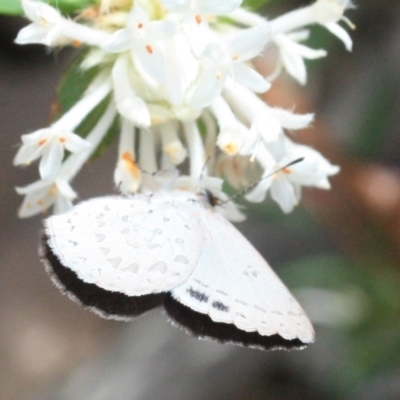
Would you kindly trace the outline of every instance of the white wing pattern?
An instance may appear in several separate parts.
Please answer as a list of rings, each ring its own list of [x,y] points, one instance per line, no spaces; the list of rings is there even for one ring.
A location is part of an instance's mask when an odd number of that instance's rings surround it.
[[[78,205],[69,213],[51,217],[45,221],[46,240],[42,250],[48,270],[59,287],[72,298],[105,317],[121,319],[138,315],[154,307],[163,306],[172,320],[197,336],[264,349],[283,349],[302,348],[314,340],[313,328],[301,307],[262,257],[234,226],[196,195],[179,191],[172,194],[138,195],[129,198],[107,197],[89,200]]]
[[[287,340],[299,339],[302,343],[311,343],[314,339],[314,333],[313,328],[303,310],[285,286],[263,258],[239,231],[228,221],[218,213],[204,209],[204,222],[206,229],[204,248],[194,271],[186,282],[171,291],[172,297],[180,303],[199,313],[206,314],[215,322],[235,325],[238,329],[248,332],[257,332],[263,336],[278,335]]]
[[[84,202],[72,209],[69,213],[53,216],[45,221],[45,229],[49,245],[62,264],[76,273],[83,282],[94,284],[103,289],[123,293],[129,296],[136,296],[167,291],[184,282],[194,269],[203,246],[204,240],[198,219],[186,217],[201,207],[198,202],[188,201],[187,195],[184,199],[160,196],[138,195],[133,198],[111,197],[98,198]]]

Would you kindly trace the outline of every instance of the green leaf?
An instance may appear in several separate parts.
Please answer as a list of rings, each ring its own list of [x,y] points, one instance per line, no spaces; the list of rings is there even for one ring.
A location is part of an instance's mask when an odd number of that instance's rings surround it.
[[[56,117],[63,114],[73,106],[82,96],[89,85],[99,72],[99,69],[95,67],[88,70],[82,70],[80,67],[82,61],[86,54],[86,52],[81,52],[71,63],[62,78],[56,93],[57,105],[57,113]]]
[[[0,14],[15,15],[15,16],[23,14],[22,9],[20,2],[20,0],[1,0],[0,3]]]
[[[81,11],[81,10],[99,2],[98,0],[47,0],[46,2],[58,9],[63,13],[68,14],[73,14],[78,12]]]
[[[76,129],[75,132],[79,135],[84,138],[90,133],[106,110],[107,107],[111,100],[111,96],[107,96],[98,106],[94,108]],[[117,135],[119,131],[119,120],[120,119],[116,118],[111,125],[103,139],[98,146],[92,155],[91,159],[95,159],[101,156]]]
[[[265,5],[271,1],[269,0],[244,0],[241,6],[247,9],[252,10],[257,10],[264,6]]]
[[[98,0],[48,0],[43,2],[45,2],[58,9],[65,14],[72,14],[76,13],[85,8],[98,3]],[[15,15],[13,16],[24,15],[20,0],[0,0],[0,14]]]

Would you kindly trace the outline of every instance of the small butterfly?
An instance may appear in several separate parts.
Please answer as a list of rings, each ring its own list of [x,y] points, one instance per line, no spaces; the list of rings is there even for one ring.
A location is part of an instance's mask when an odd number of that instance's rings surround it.
[[[198,337],[270,350],[279,349],[299,349],[314,341],[314,330],[304,311],[264,259],[236,228],[215,210],[208,196],[181,190],[174,190],[167,192],[162,191],[152,194],[139,194],[129,197],[101,197],[82,202],[67,213],[45,219],[45,234],[41,250],[47,270],[58,287],[71,298],[103,317],[126,320],[139,315],[155,307],[162,307],[172,321]]]

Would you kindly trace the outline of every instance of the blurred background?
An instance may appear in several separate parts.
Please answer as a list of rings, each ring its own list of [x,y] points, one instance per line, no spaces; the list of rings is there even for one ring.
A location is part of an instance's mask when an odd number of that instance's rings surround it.
[[[36,180],[36,170],[12,168],[12,159],[20,142],[20,136],[46,125],[57,82],[75,53],[68,50],[48,54],[42,46],[15,46],[13,40],[25,21],[19,18],[0,17],[0,132],[3,143],[0,148],[0,398],[6,400],[51,400],[244,399],[317,399],[394,400],[400,398],[400,5],[399,0],[358,0],[358,9],[347,14],[358,27],[353,33],[354,52],[346,52],[341,42],[322,29],[315,28],[309,42],[310,46],[328,48],[329,57],[309,63],[309,84],[303,89],[283,74],[265,98],[271,105],[292,108],[299,112],[316,112],[316,121],[312,128],[296,134],[295,140],[314,146],[343,170],[332,179],[333,190],[326,192],[308,189],[301,204],[291,215],[285,215],[271,202],[255,206],[247,205],[248,220],[238,226],[265,257],[295,294],[315,324],[317,341],[304,351],[270,353],[196,340],[170,325],[157,309],[130,323],[106,321],[82,309],[59,293],[45,273],[37,255],[41,217],[20,221],[16,215],[21,199],[13,189]],[[109,148],[101,160],[90,163],[74,184],[82,199],[113,192],[112,173],[117,149]],[[300,0],[274,0],[267,9],[269,17],[308,3]]]

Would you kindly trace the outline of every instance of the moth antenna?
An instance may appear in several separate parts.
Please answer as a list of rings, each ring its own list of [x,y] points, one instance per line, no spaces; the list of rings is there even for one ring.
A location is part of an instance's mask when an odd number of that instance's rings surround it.
[[[213,200],[216,204],[214,205],[219,205],[219,206],[227,203],[237,198],[238,197],[242,196],[247,192],[254,188],[259,182],[263,180],[271,177],[277,173],[278,173],[291,166],[303,161],[305,157],[301,157],[290,162],[282,167],[267,175],[261,178],[257,181],[252,184],[228,199],[223,201],[219,201]]]

